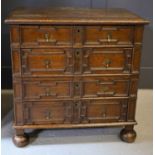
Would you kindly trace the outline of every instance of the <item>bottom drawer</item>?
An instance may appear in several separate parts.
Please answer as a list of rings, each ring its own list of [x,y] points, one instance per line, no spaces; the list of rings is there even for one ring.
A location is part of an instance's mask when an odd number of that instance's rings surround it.
[[[67,105],[66,106],[64,102],[32,102],[26,102],[24,106],[24,118],[25,124],[49,124],[54,123],[61,124],[65,122],[66,115]]]
[[[126,121],[127,117],[127,101],[125,100],[100,100],[96,101],[90,101],[85,103],[87,108],[87,111],[86,116],[90,124],[91,123],[100,123],[115,122]]]
[[[101,123],[126,121],[127,115],[127,100],[118,100],[120,99],[114,100],[109,99],[111,100],[106,99],[108,100],[88,100],[66,101],[46,102],[28,102],[24,103],[24,120],[25,124],[62,124],[66,123],[70,124],[89,123]]]

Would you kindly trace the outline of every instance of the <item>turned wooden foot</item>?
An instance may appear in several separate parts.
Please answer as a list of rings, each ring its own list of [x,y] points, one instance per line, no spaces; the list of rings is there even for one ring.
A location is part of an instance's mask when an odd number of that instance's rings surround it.
[[[129,128],[131,127],[127,128],[129,127],[122,129],[120,133],[120,137],[122,141],[129,143],[133,143],[135,141],[136,137],[136,133],[133,128]]]
[[[23,147],[27,145],[29,141],[28,138],[28,137],[24,132],[24,130],[16,130],[16,132],[14,136],[13,135],[13,140],[14,144],[18,147]]]

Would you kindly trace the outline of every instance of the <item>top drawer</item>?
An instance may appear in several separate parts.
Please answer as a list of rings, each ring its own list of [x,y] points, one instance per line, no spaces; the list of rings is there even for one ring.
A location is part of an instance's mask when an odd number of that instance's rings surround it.
[[[128,46],[133,44],[134,28],[135,27],[129,26],[86,26],[84,30],[84,44],[88,46],[101,45],[113,45]]]
[[[21,46],[24,47],[48,46],[72,46],[72,27],[66,26],[21,26]]]
[[[18,31],[18,27],[12,27],[11,35],[12,47],[13,47],[17,48],[21,46],[21,48],[35,48],[42,47],[40,48],[49,47],[76,47],[76,48],[84,46],[85,47],[115,47],[131,47],[133,46],[134,36],[134,27],[132,26],[43,26],[32,26],[27,25],[23,26],[20,26],[20,31]]]

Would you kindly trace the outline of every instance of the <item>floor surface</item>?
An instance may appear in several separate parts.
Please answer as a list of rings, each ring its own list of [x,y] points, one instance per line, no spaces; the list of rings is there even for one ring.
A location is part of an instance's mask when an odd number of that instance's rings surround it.
[[[152,126],[152,120],[153,102],[152,100],[153,94],[152,90],[138,90],[138,100],[136,118],[138,125],[134,127],[138,135],[135,143],[130,144],[122,142],[119,137],[120,128],[107,128],[85,129],[74,129],[45,130],[41,130],[36,132],[37,138],[33,137],[30,140],[30,144],[23,148],[18,148],[13,144],[11,139],[13,131],[12,126],[11,128],[12,122],[12,112],[10,112],[3,118],[2,123],[2,137],[1,144],[2,150],[1,154],[4,155],[153,155],[152,133],[153,131]]]

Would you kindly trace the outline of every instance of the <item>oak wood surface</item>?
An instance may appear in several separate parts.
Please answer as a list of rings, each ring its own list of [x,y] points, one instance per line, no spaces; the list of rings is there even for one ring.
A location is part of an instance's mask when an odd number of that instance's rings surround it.
[[[55,128],[53,129],[60,128],[69,128],[70,125],[70,128],[85,128],[100,127],[117,127],[128,126],[137,125],[137,122],[133,121],[134,122],[123,122],[107,123],[93,123],[89,124],[91,123],[87,124],[69,124],[71,125],[65,124],[52,124],[44,125],[46,124],[42,125],[24,125],[22,126],[14,125],[12,126],[16,129],[28,129],[26,128],[33,129],[50,129]]]
[[[125,126],[120,135],[122,140],[128,142],[132,142],[136,139],[136,134],[133,128],[136,123],[135,117],[137,93],[139,76],[142,43],[144,26],[148,21],[124,9],[92,9],[58,8],[49,8],[45,9],[39,8],[20,8],[14,10],[4,22],[10,24],[10,31],[12,55],[14,102],[14,126],[16,133],[14,137],[14,141],[17,146],[22,146],[26,145],[28,141],[24,134],[24,129],[29,128],[71,128],[94,127],[102,127]]]
[[[146,24],[149,22],[148,21],[142,18],[131,12],[124,9],[97,9],[69,8],[23,8],[25,7],[21,8],[15,9],[5,21],[6,23],[11,24],[70,24],[68,25],[75,24],[120,24],[118,25],[123,24],[123,25],[128,24]]]

